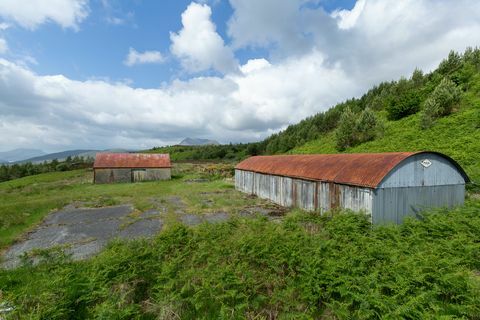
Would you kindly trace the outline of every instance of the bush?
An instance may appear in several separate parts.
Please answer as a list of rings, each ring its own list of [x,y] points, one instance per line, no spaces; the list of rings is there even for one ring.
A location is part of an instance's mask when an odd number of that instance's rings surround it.
[[[391,102],[387,107],[388,117],[389,120],[398,120],[407,116],[418,112],[420,108],[421,99],[419,94],[415,91],[410,91],[403,94],[394,97]]]
[[[346,149],[347,147],[351,147],[361,143],[373,140],[378,135],[382,128],[374,112],[370,108],[366,108],[359,116],[352,112],[350,108],[346,108],[340,119],[338,128],[336,131],[336,143],[337,149],[341,151]]]
[[[356,117],[354,113],[347,107],[344,111],[340,118],[339,124],[335,134],[337,149],[340,150],[344,150],[348,147],[356,144]]]
[[[454,82],[445,77],[435,89],[425,102],[422,116],[421,121],[422,128],[427,128],[433,125],[434,121],[439,118],[448,115],[452,112],[454,106],[459,102],[460,98],[460,91],[457,87]]]

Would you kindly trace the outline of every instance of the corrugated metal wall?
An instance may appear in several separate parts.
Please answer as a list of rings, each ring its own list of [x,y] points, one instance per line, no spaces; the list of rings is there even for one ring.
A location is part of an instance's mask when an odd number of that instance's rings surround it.
[[[337,207],[370,213],[372,208],[372,190],[367,188],[356,187],[320,182],[256,173],[237,169],[235,172],[235,181],[236,189],[246,193],[253,194],[283,206],[290,207],[294,206],[309,211],[317,211],[324,212]]]
[[[464,203],[465,193],[465,189],[464,185],[445,185],[443,186],[409,187],[391,188],[384,188],[375,190],[375,194],[373,204],[373,212],[372,219],[374,224],[395,223],[402,223],[405,217],[412,216],[419,212],[429,208],[440,207],[447,207],[451,208]]]
[[[430,208],[439,207],[452,207],[464,204],[465,192],[465,180],[457,168],[447,159],[437,154],[428,153],[413,156],[405,160],[388,174],[375,191],[372,211],[373,223],[401,223],[406,216],[415,216],[416,213]]]
[[[171,178],[171,168],[137,169],[124,168],[120,169],[98,169],[94,169],[95,173],[95,180],[94,182],[99,184],[104,183],[120,183],[133,182],[146,181],[163,180],[167,180]]]

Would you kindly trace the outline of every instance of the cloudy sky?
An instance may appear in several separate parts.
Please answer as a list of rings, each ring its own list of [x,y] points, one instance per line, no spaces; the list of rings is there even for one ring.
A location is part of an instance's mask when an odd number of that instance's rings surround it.
[[[49,152],[77,148],[143,148],[176,143],[186,136],[216,139],[222,143],[259,140],[347,98],[359,95],[376,83],[410,75],[416,66],[428,72],[452,49],[462,51],[468,46],[480,46],[480,2],[475,0],[343,0],[206,0],[193,2],[180,0],[0,0],[0,151],[16,148],[39,148]]]

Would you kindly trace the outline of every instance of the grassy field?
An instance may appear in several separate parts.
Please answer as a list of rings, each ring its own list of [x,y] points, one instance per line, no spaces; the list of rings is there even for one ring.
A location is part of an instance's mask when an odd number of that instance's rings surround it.
[[[247,206],[266,203],[264,201],[246,196],[234,190],[233,181],[223,179],[221,175],[229,174],[232,164],[181,164],[174,167],[172,181],[136,183],[137,184],[120,184],[98,185],[93,184],[93,172],[89,170],[81,170],[66,172],[56,172],[27,177],[6,182],[0,184],[0,250],[10,244],[42,219],[47,213],[73,203],[80,206],[95,207],[132,203],[137,211],[144,211],[154,208],[157,201],[164,201],[166,206],[171,206],[166,199],[170,196],[178,197],[187,205],[184,209],[186,213],[201,214],[207,212],[224,211],[233,213]]]

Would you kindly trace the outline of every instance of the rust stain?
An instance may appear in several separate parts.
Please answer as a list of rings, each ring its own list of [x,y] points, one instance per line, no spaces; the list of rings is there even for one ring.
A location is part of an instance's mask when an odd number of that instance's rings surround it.
[[[239,163],[236,167],[236,169],[255,172],[310,180],[330,182],[341,184],[376,188],[389,172],[402,161],[411,156],[422,152],[397,152],[395,153],[369,153],[345,154],[292,155],[264,156],[257,156],[251,157]]]
[[[169,154],[150,154],[128,153],[97,153],[94,164],[93,168],[170,168],[171,166]]]

